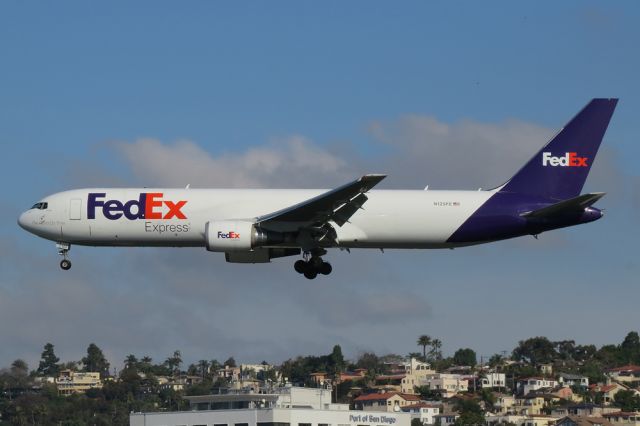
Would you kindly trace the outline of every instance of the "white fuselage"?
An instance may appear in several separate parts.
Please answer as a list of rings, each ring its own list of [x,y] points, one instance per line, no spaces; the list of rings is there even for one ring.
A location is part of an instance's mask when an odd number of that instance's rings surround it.
[[[248,220],[286,208],[326,192],[326,190],[268,189],[174,189],[142,188],[120,189],[95,188],[60,192],[44,198],[47,208],[27,210],[19,219],[20,225],[35,234],[53,241],[92,246],[205,246],[205,226],[208,221],[239,219]],[[353,248],[443,248],[461,245],[446,243],[450,236],[479,208],[493,195],[493,191],[373,190],[367,193],[368,199],[363,209],[356,212],[344,226],[335,226],[338,247]],[[163,194],[154,198],[155,205],[151,207],[154,218],[144,217],[128,219],[120,207],[131,201],[135,202],[143,194]],[[91,194],[105,194],[96,199],[103,204],[93,207],[89,201]],[[137,205],[128,206],[131,217],[137,214]]]

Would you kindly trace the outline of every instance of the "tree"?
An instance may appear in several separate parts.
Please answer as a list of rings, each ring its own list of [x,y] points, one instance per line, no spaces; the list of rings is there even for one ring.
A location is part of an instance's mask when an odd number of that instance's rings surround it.
[[[640,337],[637,332],[633,331],[629,332],[620,346],[621,356],[626,363],[631,363],[640,362]]]
[[[205,377],[208,373],[210,364],[209,361],[205,360],[200,360],[198,363],[198,369],[203,380],[205,379]]]
[[[20,375],[27,376],[28,374],[28,365],[24,360],[20,359],[16,359],[11,365],[11,373],[15,375]]]
[[[431,337],[427,335],[420,335],[417,341],[417,345],[422,347],[423,351],[423,360],[427,361],[426,360],[426,347],[430,345],[432,341]]]
[[[431,345],[432,348],[429,354],[431,359],[434,360],[441,360],[442,358],[442,354],[441,350],[442,346],[442,342],[441,340],[436,338],[432,340]]]
[[[367,373],[370,373],[374,375],[382,372],[382,366],[379,357],[375,353],[371,352],[366,352],[361,355],[356,362],[356,367],[367,370]]]
[[[419,395],[422,400],[433,401],[438,401],[442,399],[442,391],[437,389],[432,389],[428,386],[414,386],[414,392]]]
[[[17,388],[23,388],[27,387],[28,377],[28,365],[23,359],[17,359],[11,364],[10,373],[13,380],[13,386]]]
[[[54,345],[48,342],[44,347],[44,349],[41,355],[41,360],[37,369],[37,373],[43,376],[57,377],[59,371],[59,366],[57,363],[61,360],[54,354]]]
[[[102,351],[98,346],[93,343],[91,343],[87,349],[87,356],[82,358],[81,362],[84,366],[83,370],[87,372],[100,372],[101,378],[105,378],[109,376],[109,369],[110,365],[107,361]]]
[[[174,376],[180,372],[180,366],[182,363],[181,351],[179,350],[175,350],[172,356],[168,357],[165,362],[165,363]]]
[[[575,353],[575,340],[563,340],[554,342],[553,343],[557,349],[556,349],[560,359],[567,360],[573,360]]]
[[[634,412],[640,410],[640,396],[635,395],[634,391],[630,390],[619,390],[614,396],[614,401],[615,405],[625,412]]]
[[[488,363],[491,368],[495,368],[502,365],[504,363],[504,359],[502,355],[498,354],[495,354],[490,357]]]
[[[346,363],[345,362],[340,345],[335,345],[330,356],[331,365],[333,374],[338,374],[344,371]]]
[[[482,409],[478,403],[474,400],[462,399],[458,399],[456,406],[457,409],[460,414],[459,418],[455,421],[454,426],[480,425],[485,424],[485,418]]]
[[[554,344],[545,337],[538,336],[519,342],[518,346],[513,351],[513,358],[520,361],[524,361],[534,365],[552,362],[557,357],[557,353],[555,349]]]
[[[469,348],[461,348],[456,351],[453,357],[453,362],[457,365],[474,367],[477,363],[476,352]]]
[[[412,418],[410,426],[423,426],[423,424],[419,417],[418,419],[416,416],[416,418]]]
[[[138,360],[136,356],[132,354],[131,354],[126,357],[124,362],[126,370],[127,369],[137,369],[138,365]]]
[[[152,365],[152,358],[148,356],[143,356],[145,357],[142,357],[138,364],[138,368],[141,372],[145,374],[149,374],[151,371],[153,366]]]
[[[226,367],[232,368],[236,368],[237,367],[235,359],[233,357],[229,357],[224,363],[223,365]]]

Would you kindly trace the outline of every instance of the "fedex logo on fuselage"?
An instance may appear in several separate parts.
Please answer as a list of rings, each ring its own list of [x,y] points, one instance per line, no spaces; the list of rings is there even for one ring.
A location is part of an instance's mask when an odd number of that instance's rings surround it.
[[[554,156],[549,152],[543,152],[542,159],[542,166],[550,166],[554,167],[558,166],[565,167],[586,167],[588,166],[587,162],[588,158],[586,157],[579,157],[576,152],[567,152],[563,157]]]
[[[218,239],[239,239],[241,235],[235,232],[231,231],[227,233],[224,233],[220,231],[218,231],[217,236]]]
[[[97,208],[101,208],[103,216],[110,220],[117,220],[124,216],[128,220],[144,219],[148,220],[161,219],[186,219],[185,215],[181,210],[187,202],[185,199],[177,202],[162,199],[164,193],[140,193],[139,198],[124,202],[117,200],[105,200],[107,193],[89,193],[87,205],[87,219],[95,219]],[[169,209],[163,214],[164,207]]]

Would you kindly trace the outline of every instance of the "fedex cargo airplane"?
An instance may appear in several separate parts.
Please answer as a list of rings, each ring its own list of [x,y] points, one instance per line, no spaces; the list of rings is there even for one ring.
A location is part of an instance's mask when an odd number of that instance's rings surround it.
[[[18,223],[22,228],[40,237],[54,241],[62,258],[61,269],[67,270],[72,266],[67,257],[71,245],[116,246],[205,247],[208,251],[224,253],[227,261],[237,263],[265,263],[275,258],[302,255],[293,268],[308,279],[332,273],[332,266],[322,258],[329,248],[425,249],[462,247],[528,235],[536,236],[545,231],[596,221],[604,214],[592,205],[605,195],[601,192],[580,194],[617,103],[617,99],[593,99],[507,182],[491,190],[464,191],[408,190],[372,190],[386,175],[369,174],[332,190],[306,189],[245,189],[95,188],[70,190],[45,197],[19,216]]]

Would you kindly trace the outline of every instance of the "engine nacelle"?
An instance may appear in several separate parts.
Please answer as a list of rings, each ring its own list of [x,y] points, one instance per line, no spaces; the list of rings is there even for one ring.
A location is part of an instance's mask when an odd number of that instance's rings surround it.
[[[255,248],[280,243],[285,239],[282,234],[264,231],[257,228],[253,222],[241,220],[224,220],[222,221],[210,221],[206,223],[205,230],[206,250],[216,252],[225,252],[248,251]]]

